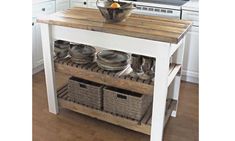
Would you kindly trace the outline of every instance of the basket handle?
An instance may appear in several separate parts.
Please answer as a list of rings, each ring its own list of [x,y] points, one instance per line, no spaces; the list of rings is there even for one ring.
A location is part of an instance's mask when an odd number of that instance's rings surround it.
[[[117,98],[123,99],[127,99],[127,96],[122,95],[118,94],[117,93]]]
[[[83,84],[79,84],[80,87],[83,88],[87,88],[87,86]]]

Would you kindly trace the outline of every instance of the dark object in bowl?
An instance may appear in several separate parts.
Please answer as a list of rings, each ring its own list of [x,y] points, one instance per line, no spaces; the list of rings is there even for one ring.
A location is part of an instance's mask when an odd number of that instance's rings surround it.
[[[62,59],[66,57],[68,54],[68,52],[57,52],[56,55],[57,57]]]
[[[111,8],[111,3],[112,5],[113,1],[103,1],[97,0],[96,4],[99,9],[99,10],[104,18],[105,18],[106,22],[108,22],[112,23],[124,21],[126,19],[131,15],[131,11],[135,8],[132,3],[118,2],[117,2],[120,6],[120,8]]]
[[[104,63],[113,64],[126,64],[128,61],[130,57],[127,53],[119,51],[113,50],[104,50],[97,53],[97,59],[98,59]]]
[[[68,49],[70,45],[70,42],[62,40],[57,40],[54,42],[54,46],[62,49]]]
[[[104,70],[113,71],[120,71],[125,69],[126,68],[127,68],[130,56],[126,53],[118,51],[112,50],[104,50],[97,53],[97,65]]]
[[[96,51],[97,50],[93,47],[88,45],[80,44],[71,44],[69,50],[69,52],[72,57],[79,58],[83,58],[89,56],[94,56],[94,55]]]
[[[55,45],[54,50],[56,57],[61,58],[65,58],[68,54],[68,49],[62,49],[58,47],[57,48]]]
[[[79,64],[83,64],[92,63],[95,59],[95,55],[96,49],[94,47],[82,44],[71,44],[69,49],[69,53],[71,57],[71,60],[75,63]]]

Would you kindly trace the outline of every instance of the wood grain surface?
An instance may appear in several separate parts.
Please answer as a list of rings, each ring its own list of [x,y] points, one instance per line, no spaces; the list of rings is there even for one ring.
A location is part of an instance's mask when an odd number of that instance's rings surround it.
[[[186,33],[191,26],[192,23],[189,21],[159,17],[155,16],[149,16],[136,14],[132,14],[126,21],[118,23],[106,23],[100,12],[96,9],[83,8],[75,7],[67,10],[54,13],[54,14],[37,19],[37,22],[42,23],[61,26],[70,27],[88,30],[108,33],[127,36],[146,39],[159,41],[173,43],[178,43]]]

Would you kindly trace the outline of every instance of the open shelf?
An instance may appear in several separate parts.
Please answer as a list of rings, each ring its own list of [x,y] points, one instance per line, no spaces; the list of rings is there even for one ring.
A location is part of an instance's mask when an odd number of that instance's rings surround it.
[[[58,72],[66,73],[67,74],[85,79],[109,86],[113,86],[119,88],[125,89],[131,91],[137,92],[142,94],[151,95],[153,94],[154,84],[155,83],[151,80],[143,80],[136,78],[134,78],[128,75],[120,75],[119,76],[120,72],[105,71],[98,66],[96,62],[88,64],[83,65],[79,65],[75,63],[74,64],[68,56],[66,59],[56,59],[54,60],[55,64],[55,70]],[[169,70],[168,85],[172,81],[177,73],[181,67],[181,65],[174,64],[170,64]]]
[[[110,113],[100,110],[92,108],[88,106],[77,103],[69,98],[68,93],[67,85],[64,86],[57,91],[57,95],[60,108],[64,108],[80,113],[88,116],[94,118],[116,125],[132,130],[143,133],[149,135],[150,135],[151,129],[152,110],[152,106],[148,109],[143,117],[140,121],[134,120],[129,118],[114,114]],[[176,105],[177,102],[173,100],[168,100],[166,106],[165,124],[165,126],[170,116],[171,112],[175,109]]]
[[[170,69],[168,77],[168,87],[174,79],[176,75],[177,75],[181,68],[181,65],[175,64],[171,67],[170,68]]]

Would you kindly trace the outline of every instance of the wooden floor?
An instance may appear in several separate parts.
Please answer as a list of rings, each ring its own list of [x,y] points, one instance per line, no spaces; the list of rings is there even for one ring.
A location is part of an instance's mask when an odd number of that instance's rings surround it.
[[[65,109],[60,109],[60,114],[56,115],[49,113],[48,110],[44,72],[40,72],[33,76],[33,141],[149,141],[150,137],[141,133],[136,132],[104,122],[94,119],[88,117]],[[164,135],[164,141],[198,141],[198,115],[198,103],[199,98],[198,93],[198,85],[182,82],[181,86],[180,99],[178,114],[176,118],[171,118],[169,122],[166,127]],[[66,83],[68,77],[62,74],[56,73],[56,82],[58,87],[60,87]]]

